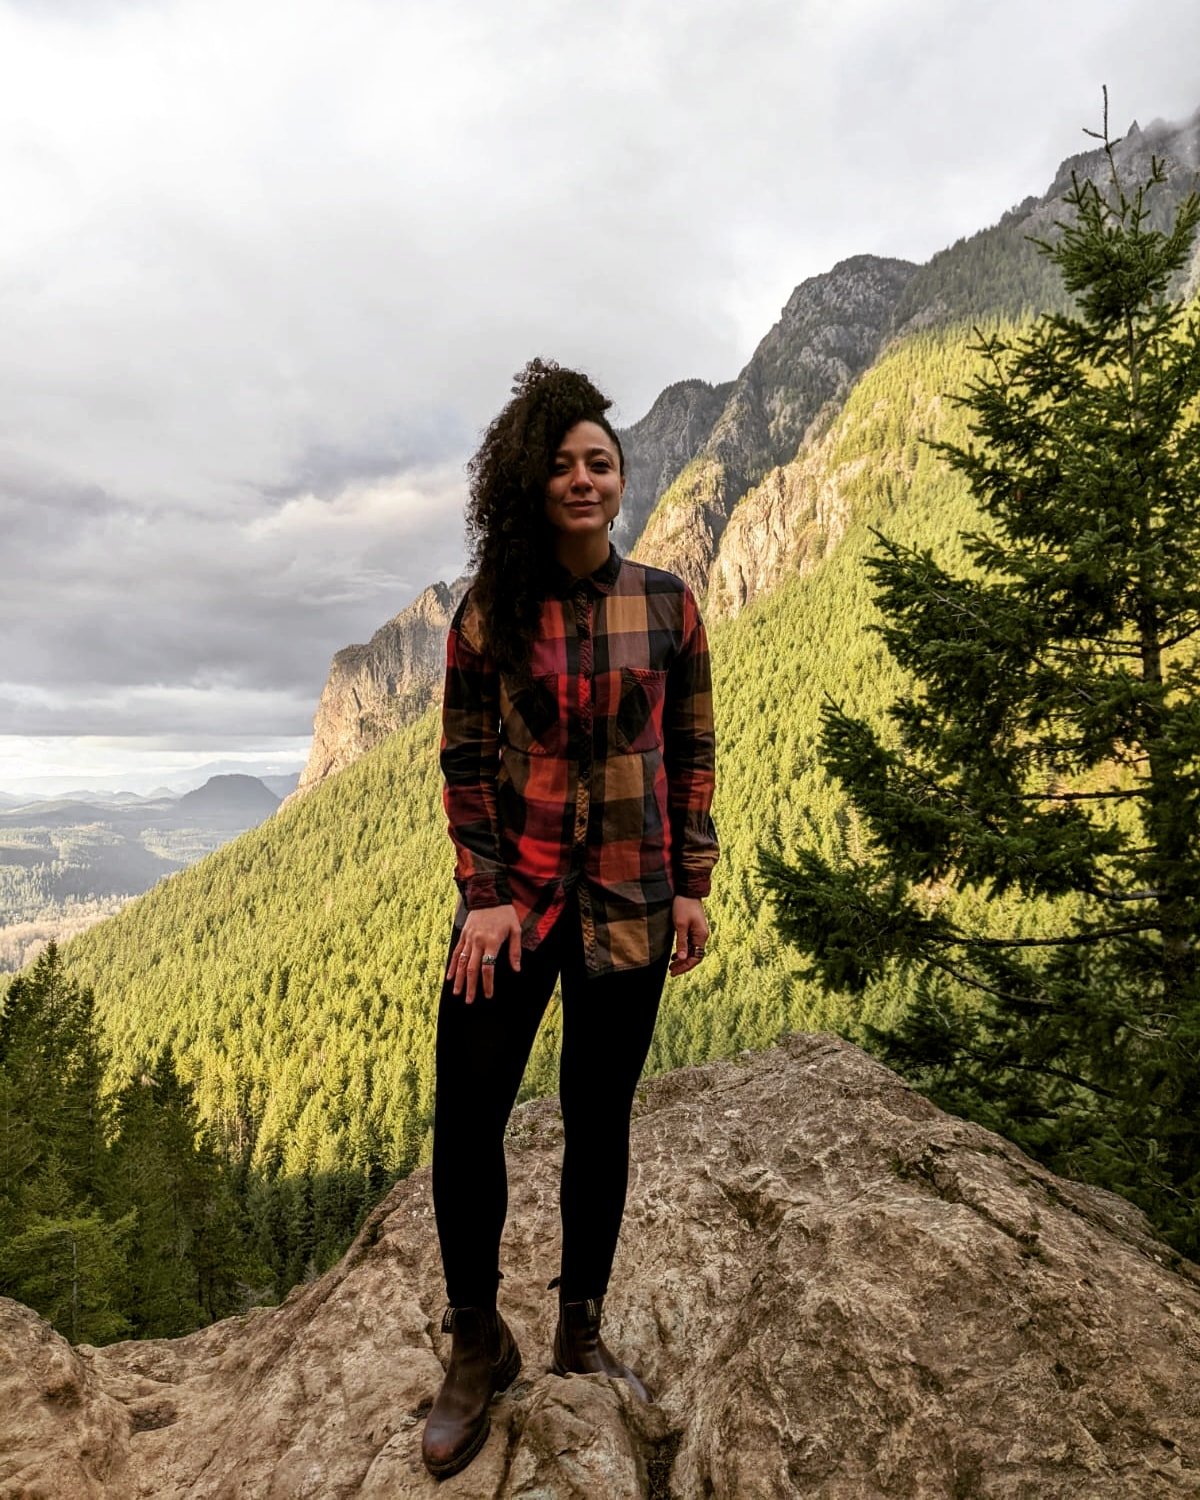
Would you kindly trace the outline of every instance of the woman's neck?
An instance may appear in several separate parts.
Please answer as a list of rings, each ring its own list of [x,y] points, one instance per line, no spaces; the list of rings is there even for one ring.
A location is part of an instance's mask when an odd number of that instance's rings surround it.
[[[607,533],[578,537],[556,537],[555,554],[560,564],[576,577],[585,577],[600,568],[608,559],[610,548]]]

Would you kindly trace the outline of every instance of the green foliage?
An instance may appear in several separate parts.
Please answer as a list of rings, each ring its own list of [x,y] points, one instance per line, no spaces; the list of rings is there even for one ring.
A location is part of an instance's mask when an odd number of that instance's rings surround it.
[[[1077,179],[1066,199],[1075,216],[1042,251],[1059,272],[1076,310],[1045,315],[1025,336],[983,335],[976,347],[985,364],[960,400],[973,438],[934,446],[977,499],[984,525],[961,536],[964,566],[952,567],[931,546],[885,538],[869,564],[884,617],[875,632],[913,685],[890,704],[886,727],[831,701],[823,710],[822,759],[847,792],[863,834],[862,850],[848,860],[811,845],[791,864],[767,850],[763,868],[778,903],[781,929],[810,956],[810,972],[829,988],[852,992],[899,973],[917,980],[915,1006],[873,1034],[890,1059],[913,1070],[943,1103],[995,1125],[1058,1168],[1126,1192],[1188,1253],[1200,1251],[1200,1131],[1195,1123],[1200,1022],[1200,707],[1195,642],[1200,626],[1200,319],[1168,294],[1187,261],[1200,216],[1200,199],[1184,198],[1164,228],[1152,217],[1152,193],[1164,180],[1156,163],[1148,182],[1129,195],[1114,174],[1108,191]]]
[[[17,1233],[0,1244],[0,1284],[8,1295],[34,1308],[72,1342],[103,1343],[125,1335],[130,1324],[118,1309],[126,1277],[124,1242],[133,1224],[133,1214],[113,1223],[105,1220],[96,1209],[91,1211],[59,1214],[31,1213]]]
[[[65,973],[58,948],[52,943],[28,973],[18,976],[11,985],[0,1022],[0,1203],[13,1205],[50,1162],[72,1200],[86,1199],[99,1175],[109,1126],[110,1106],[102,1091],[105,1059],[93,1012],[93,996]],[[0,1226],[4,1223],[4,1208],[0,1205]]]
[[[91,991],[65,973],[58,950],[52,943],[29,972],[13,980],[0,1021],[0,1291],[30,1304],[73,1341],[101,1342],[130,1332],[152,1335],[183,1333],[244,1304],[244,1289],[237,1278],[249,1270],[228,1167],[198,1135],[196,1108],[166,1055],[114,1098],[104,1087],[107,1061],[95,1021]]]
[[[135,1336],[164,1336],[196,1327],[243,1308],[244,1281],[253,1269],[243,1246],[241,1223],[230,1171],[199,1130],[191,1092],[180,1083],[170,1054],[163,1054],[123,1088],[115,1104],[117,1130],[107,1170],[109,1204],[129,1207],[130,1230],[126,1254],[129,1282],[128,1308]]]

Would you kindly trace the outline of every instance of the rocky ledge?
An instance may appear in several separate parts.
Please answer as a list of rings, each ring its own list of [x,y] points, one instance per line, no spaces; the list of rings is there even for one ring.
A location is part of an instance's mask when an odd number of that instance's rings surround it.
[[[440,696],[445,674],[446,640],[449,625],[469,582],[465,574],[448,585],[440,582],[430,585],[408,606],[374,633],[369,643],[347,646],[336,653],[314,717],[313,737],[309,757],[297,787],[284,802],[290,803],[330,776],[347,767],[397,729],[421,716]]]
[[[545,1285],[557,1268],[557,1162],[562,1139],[554,1100],[536,1102],[515,1114],[510,1156],[512,1203],[501,1301],[526,1357],[521,1379],[494,1407],[493,1433],[472,1466],[439,1486],[422,1472],[419,1428],[442,1375],[441,1291],[427,1171],[391,1191],[337,1268],[273,1308],[175,1340],[72,1349],[24,1307],[0,1302],[0,1496],[68,1497],[471,1497],[718,1500],[1018,1497],[1147,1497],[1200,1495],[1200,1269],[1168,1253],[1124,1200],[1052,1176],[998,1136],[943,1114],[856,1048],[825,1036],[793,1035],[777,1050],[665,1075],[646,1085],[635,1116],[630,1203],[607,1312],[610,1342],[644,1373],[659,1404],[638,1410],[620,1383],[546,1373],[554,1305]]]

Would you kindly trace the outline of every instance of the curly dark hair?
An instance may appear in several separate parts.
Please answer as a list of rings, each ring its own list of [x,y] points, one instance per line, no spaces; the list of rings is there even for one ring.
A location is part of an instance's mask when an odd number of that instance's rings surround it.
[[[625,458],[617,434],[604,414],[612,404],[584,374],[535,357],[515,377],[512,398],[493,420],[468,468],[470,483],[467,526],[474,570],[472,594],[480,612],[485,645],[501,669],[521,677],[527,670],[553,553],[551,529],[542,510],[552,462],[566,432],[582,420],[597,423],[615,443],[622,474]]]

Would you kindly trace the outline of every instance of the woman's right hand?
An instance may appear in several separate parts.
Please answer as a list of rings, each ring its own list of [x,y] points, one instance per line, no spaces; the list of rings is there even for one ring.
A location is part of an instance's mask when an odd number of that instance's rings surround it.
[[[519,972],[521,963],[521,928],[513,904],[507,904],[468,912],[463,930],[452,952],[446,978],[453,981],[453,993],[460,994],[466,985],[466,1004],[473,1003],[478,985],[482,984],[482,994],[490,999],[494,991],[494,964],[482,964],[483,956],[488,953],[499,960],[503,948],[507,945],[509,962],[514,972]]]

